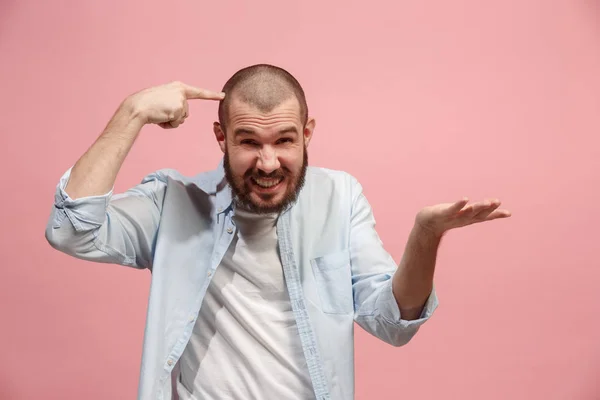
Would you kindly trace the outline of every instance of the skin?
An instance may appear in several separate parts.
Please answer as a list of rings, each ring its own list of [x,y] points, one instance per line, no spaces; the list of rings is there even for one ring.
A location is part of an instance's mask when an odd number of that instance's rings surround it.
[[[315,126],[315,120],[311,117],[303,126],[297,101],[294,97],[283,102],[268,113],[262,113],[247,104],[233,99],[229,112],[228,132],[224,132],[218,123],[214,124],[215,137],[222,151],[228,154],[235,184],[249,188],[248,196],[253,204],[265,209],[276,209],[286,195],[295,190],[295,184],[302,166],[304,152],[311,140]],[[65,191],[72,199],[104,194],[112,188],[121,166],[142,128],[147,124],[156,124],[165,129],[177,128],[188,116],[188,101],[199,100],[222,100],[226,94],[193,87],[180,82],[173,82],[143,90],[126,98],[119,107],[100,136],[85,154],[75,164]],[[450,230],[474,224],[510,217],[510,211],[499,209],[500,201],[495,199],[469,204],[466,198],[453,203],[447,203],[424,207],[417,214],[400,263],[392,281],[393,292],[403,319],[410,320],[419,318],[427,299],[432,291],[437,252],[443,236]],[[283,175],[284,179],[278,186],[268,189],[260,188],[251,180],[268,174]]]
[[[280,211],[280,206],[289,195],[297,190],[303,163],[303,157],[312,137],[316,123],[314,118],[309,118],[305,124],[302,123],[299,104],[294,96],[284,101],[270,112],[264,113],[252,106],[234,97],[230,104],[226,133],[216,121],[213,128],[216,139],[223,153],[227,154],[230,167],[233,177],[232,185],[239,191],[245,191],[254,208],[270,212]],[[268,188],[261,186],[258,182],[268,185],[278,183]]]
[[[393,276],[392,289],[403,319],[408,320],[418,319],[433,288],[433,280],[437,254],[442,238],[448,231],[474,224],[510,217],[511,211],[499,209],[500,201],[496,199],[492,199],[470,204],[468,198],[464,198],[454,203],[446,203],[425,207],[417,213],[414,225],[409,236],[402,259],[397,270]]]
[[[244,182],[252,188],[251,199],[256,205],[274,207],[284,198],[286,191],[294,190],[291,180],[284,181],[280,187],[266,191],[252,184],[251,176],[257,176],[261,170],[265,174],[275,173],[282,168],[286,168],[297,174],[302,164],[303,147],[299,133],[302,127],[299,106],[295,99],[288,100],[269,113],[262,113],[248,104],[234,99],[231,104],[227,135],[223,131],[218,123],[214,123],[214,133],[222,152],[229,152],[232,171],[241,186]],[[510,211],[498,209],[501,201],[493,199],[468,205],[468,198],[453,203],[439,204],[423,208],[416,216],[414,225],[409,236],[402,259],[393,277],[392,289],[403,319],[412,320],[419,318],[426,302],[433,288],[433,281],[438,249],[442,238],[449,230],[473,224],[511,216]],[[303,132],[307,147],[313,134],[315,123],[311,117]]]
[[[175,128],[185,122],[189,112],[188,101],[192,100],[220,100],[224,98],[224,93],[216,92],[187,85],[181,82],[172,82],[167,84],[142,90],[129,96],[122,102],[101,134],[90,148],[80,158],[73,167],[65,192],[73,199],[107,193],[114,185],[118,173],[126,157],[143,127],[147,124],[156,124],[165,129]]]

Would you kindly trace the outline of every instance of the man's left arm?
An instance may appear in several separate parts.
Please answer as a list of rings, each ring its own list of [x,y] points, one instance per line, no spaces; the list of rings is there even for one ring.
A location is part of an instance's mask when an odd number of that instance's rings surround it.
[[[438,248],[443,237],[449,230],[473,224],[511,216],[508,210],[499,210],[500,200],[493,199],[468,205],[468,199],[464,198],[456,203],[442,204],[423,208],[416,216],[414,226],[409,236],[401,262],[393,277],[392,289],[403,319],[408,320],[414,320],[420,317],[423,311],[425,304],[433,289],[433,280]]]
[[[409,236],[401,262],[397,265],[390,255],[385,249],[375,229],[375,221],[371,207],[362,191],[362,186],[355,180],[354,186],[350,242],[355,322],[368,332],[393,346],[401,346],[407,343],[416,333],[419,327],[432,315],[438,304],[433,282],[437,253],[442,237],[449,229],[474,223],[509,216],[508,211],[498,210],[499,202],[495,201],[478,203],[467,206],[468,199],[452,204],[442,204],[424,208],[416,216],[414,226]]]

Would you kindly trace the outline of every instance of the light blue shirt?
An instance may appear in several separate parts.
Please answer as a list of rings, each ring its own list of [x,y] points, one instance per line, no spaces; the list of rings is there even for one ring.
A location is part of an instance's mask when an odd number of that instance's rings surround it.
[[[189,340],[208,286],[237,230],[232,217],[234,204],[221,162],[216,170],[185,178],[175,170],[160,170],[145,177],[141,183],[123,193],[92,196],[73,200],[64,191],[70,175],[70,169],[62,176],[56,190],[54,206],[46,229],[47,240],[54,248],[77,258],[150,270],[152,275],[138,394],[138,399],[170,399],[173,394],[172,380],[177,374],[175,367]],[[277,222],[278,245],[286,283],[316,399],[321,400],[349,400],[354,398],[354,322],[376,337],[394,346],[404,345],[415,335],[419,327],[430,318],[438,304],[434,289],[431,293],[420,318],[412,321],[403,320],[392,292],[392,277],[398,265],[384,248],[376,230],[372,210],[357,179],[344,172],[308,166],[305,185],[294,204],[281,213]]]

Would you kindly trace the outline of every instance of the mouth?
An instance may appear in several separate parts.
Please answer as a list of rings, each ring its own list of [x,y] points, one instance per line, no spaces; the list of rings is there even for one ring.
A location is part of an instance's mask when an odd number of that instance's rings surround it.
[[[272,178],[257,178],[251,177],[250,179],[252,186],[260,192],[264,193],[268,193],[277,191],[282,185],[284,177]]]

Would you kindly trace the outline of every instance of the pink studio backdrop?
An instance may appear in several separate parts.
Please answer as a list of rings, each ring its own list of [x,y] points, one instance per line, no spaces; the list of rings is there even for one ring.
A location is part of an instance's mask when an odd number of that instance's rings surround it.
[[[423,206],[467,196],[475,200],[496,195],[513,213],[513,218],[452,232],[442,244],[436,278],[441,304],[435,316],[406,348],[391,348],[357,329],[356,388],[358,399],[599,399],[600,366],[600,262],[597,257],[600,192],[600,4],[597,0],[435,1],[254,2],[142,1],[55,2],[3,0],[0,4],[0,88],[2,197],[0,308],[0,399],[133,399],[136,393],[150,273],[122,267],[76,261],[51,249],[43,237],[57,179],[92,143],[122,99],[135,90],[176,79],[217,91],[233,71],[250,64],[269,61],[289,69],[304,84],[317,127],[309,152],[311,164],[352,172],[363,184],[375,211],[381,238],[398,261],[416,212]],[[126,162],[115,186],[121,192],[155,169],[173,167],[190,174],[215,167],[221,155],[211,132],[217,103],[193,102],[188,123],[173,132],[147,127]]]

